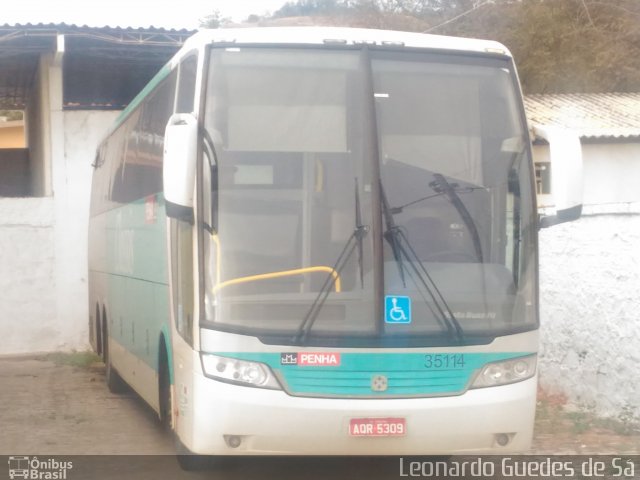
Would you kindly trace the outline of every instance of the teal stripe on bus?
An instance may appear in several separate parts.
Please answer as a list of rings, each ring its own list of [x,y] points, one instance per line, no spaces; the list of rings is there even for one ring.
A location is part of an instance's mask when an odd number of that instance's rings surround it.
[[[105,222],[106,244],[104,271],[99,272],[107,277],[107,285],[109,296],[110,335],[130,353],[156,371],[158,367],[160,336],[164,333],[170,361],[172,357],[170,330],[170,317],[166,233],[165,203],[162,194],[158,193],[153,196],[153,203],[147,204],[149,197],[140,199],[101,214]],[[153,208],[154,215],[148,215],[147,208]]]
[[[290,395],[352,397],[399,397],[453,395],[464,393],[475,374],[488,363],[531,355],[534,352],[462,353],[458,352],[386,353],[340,353],[339,366],[317,366],[281,365],[281,353],[238,353],[220,352],[216,355],[267,364],[285,384],[284,388]],[[372,380],[377,376],[385,376],[387,381],[387,388],[382,391],[373,391]],[[441,362],[434,362],[435,355],[440,355],[440,360],[449,357],[448,365],[433,366]],[[453,358],[459,359],[455,366]]]

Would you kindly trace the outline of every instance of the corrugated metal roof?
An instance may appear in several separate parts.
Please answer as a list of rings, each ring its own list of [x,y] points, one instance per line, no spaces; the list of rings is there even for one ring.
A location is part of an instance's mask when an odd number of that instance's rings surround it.
[[[35,79],[41,52],[56,52],[56,42],[59,34],[65,35],[65,80],[65,101],[74,102],[78,99],[69,99],[69,91],[82,90],[81,96],[85,99],[93,84],[81,72],[92,69],[94,78],[103,71],[106,84],[112,72],[127,72],[118,81],[126,80],[130,85],[140,75],[145,78],[143,85],[182,45],[196,31],[158,28],[89,27],[61,23],[0,25],[0,109],[25,109]],[[95,91],[96,99],[100,104],[109,104]],[[90,85],[82,85],[84,80]]]
[[[589,94],[543,94],[525,96],[525,108],[530,125],[544,125],[565,127],[577,131],[582,138],[623,138],[640,137],[640,93],[593,93]]]
[[[44,24],[7,25],[0,25],[0,49],[8,49],[14,44],[24,38],[31,37],[32,41],[39,38],[54,37],[59,34],[63,34],[69,38],[80,37],[92,38],[119,44],[154,45],[176,45],[180,46],[197,31],[184,29],[179,30],[150,27],[144,28],[111,27],[107,26],[98,28],[94,27],[63,24]]]
[[[14,30],[55,30],[61,33],[88,30],[93,32],[101,30],[129,32],[153,32],[179,34],[193,34],[196,30],[182,29],[173,29],[159,28],[152,26],[143,28],[141,27],[104,26],[100,27],[61,23],[41,23],[33,24],[29,23],[23,24],[6,24],[0,25],[0,29],[5,30],[9,29]]]

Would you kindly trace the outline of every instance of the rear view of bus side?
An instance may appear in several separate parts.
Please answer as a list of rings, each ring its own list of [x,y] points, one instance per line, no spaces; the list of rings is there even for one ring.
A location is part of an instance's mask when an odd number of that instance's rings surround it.
[[[495,453],[526,451],[531,441],[535,406],[538,333],[537,225],[530,144],[515,67],[507,50],[498,43],[408,33],[352,29],[271,29],[209,30],[197,33],[131,104],[98,149],[92,189],[90,240],[91,343],[105,357],[109,387],[118,392],[127,383],[174,429],[181,453],[207,455],[278,454],[331,455]]]

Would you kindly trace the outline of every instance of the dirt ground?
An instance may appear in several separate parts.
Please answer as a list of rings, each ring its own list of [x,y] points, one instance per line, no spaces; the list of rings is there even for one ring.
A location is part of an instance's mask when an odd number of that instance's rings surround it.
[[[49,355],[36,358],[0,358],[0,431],[0,455],[32,454],[47,455],[133,454],[140,455],[173,454],[172,438],[161,429],[154,412],[133,394],[113,395],[107,390],[104,380],[104,366],[89,354]],[[541,395],[538,406],[535,436],[531,454],[640,454],[640,431],[636,427],[613,422],[607,422],[579,412],[566,412],[561,401]]]
[[[169,436],[164,434],[152,410],[133,394],[114,395],[109,392],[105,383],[103,364],[75,365],[72,356],[48,356],[39,358],[20,358],[0,359],[0,426],[0,455],[31,454],[67,455],[84,454],[169,454],[173,452],[173,445]]]

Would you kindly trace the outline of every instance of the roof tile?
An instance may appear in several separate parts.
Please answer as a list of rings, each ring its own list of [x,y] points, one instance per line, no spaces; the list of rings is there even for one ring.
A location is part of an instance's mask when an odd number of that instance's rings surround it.
[[[535,125],[559,126],[576,130],[582,138],[593,138],[606,137],[621,138],[640,137],[640,93],[592,93],[590,94],[545,94],[529,95],[525,97],[525,108],[530,124]]]

